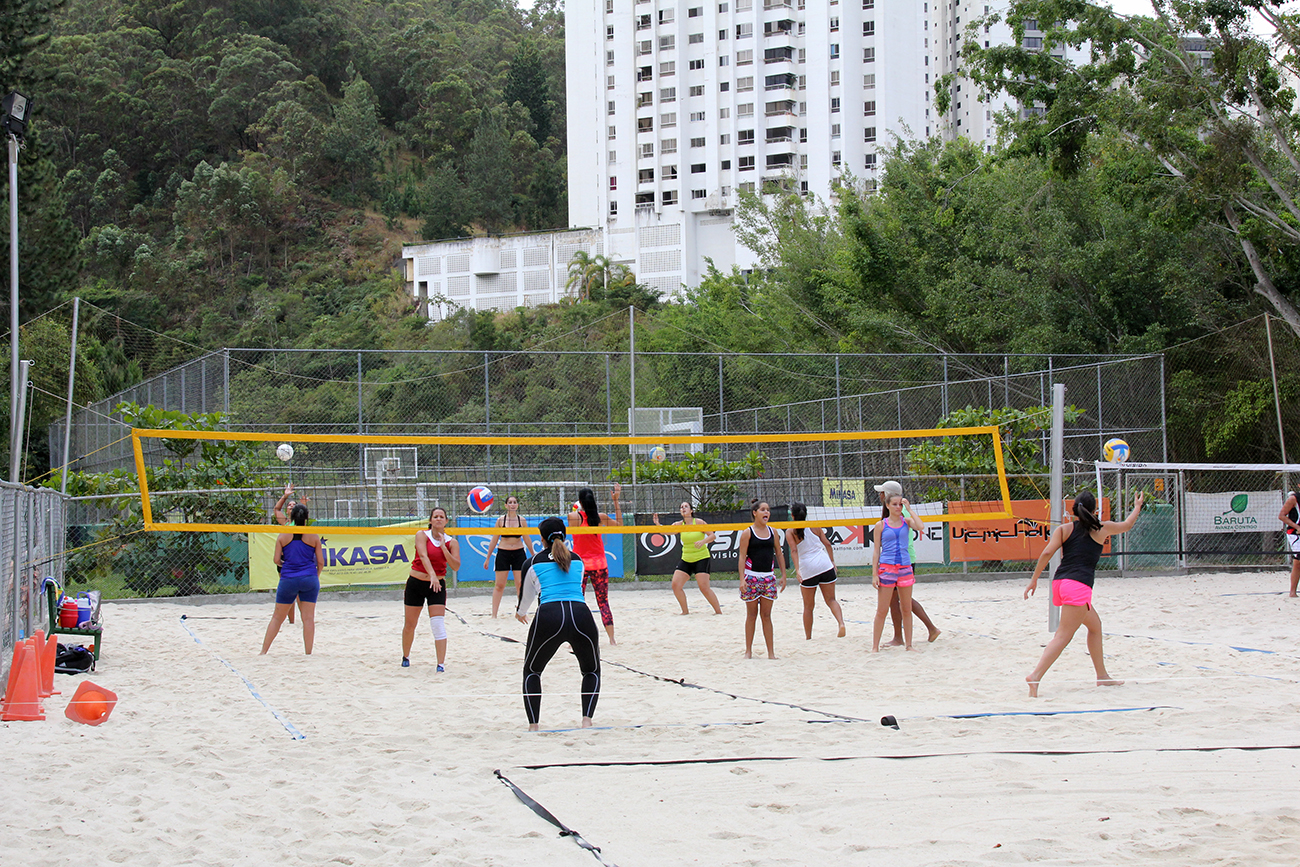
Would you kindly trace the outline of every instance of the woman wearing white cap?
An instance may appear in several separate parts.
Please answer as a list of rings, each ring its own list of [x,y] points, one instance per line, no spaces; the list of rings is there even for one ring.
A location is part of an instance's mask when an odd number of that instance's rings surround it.
[[[902,631],[902,613],[899,599],[896,594],[891,602],[890,615],[894,632],[893,639],[887,643],[891,646],[902,646],[904,642]],[[942,631],[936,627],[919,602],[912,596],[912,612],[928,630],[928,642],[934,642]],[[903,497],[902,486],[898,481],[890,480],[872,487],[879,493],[882,506],[887,506],[889,498],[893,496]],[[908,548],[910,563],[916,564],[915,540],[909,536]],[[906,518],[911,516],[909,500],[903,498],[903,513]]]

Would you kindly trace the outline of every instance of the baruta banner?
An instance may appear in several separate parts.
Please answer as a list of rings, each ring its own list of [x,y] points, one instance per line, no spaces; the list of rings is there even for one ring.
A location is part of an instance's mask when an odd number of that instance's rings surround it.
[[[653,532],[636,535],[636,571],[638,575],[655,574],[672,574],[681,557],[680,537],[678,533]],[[717,534],[713,543],[709,546],[712,559],[711,570],[713,575],[725,578],[737,576],[739,566],[737,545],[740,531],[725,531]],[[752,521],[752,513],[746,509],[726,512],[699,513],[695,516],[711,523],[739,523]],[[789,521],[789,509],[785,506],[773,506],[770,521]],[[659,513],[661,522],[667,527],[681,518],[674,512]],[[636,515],[636,524],[641,525],[653,524],[653,513],[644,513]],[[782,531],[776,530],[779,540],[783,540]]]
[[[1287,495],[1280,491],[1234,491],[1219,493],[1185,493],[1187,532],[1193,533],[1271,532],[1282,529],[1277,516]]]

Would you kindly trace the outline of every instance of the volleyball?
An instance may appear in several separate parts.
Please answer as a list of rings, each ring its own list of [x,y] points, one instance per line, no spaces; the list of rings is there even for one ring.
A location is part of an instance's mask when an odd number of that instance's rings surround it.
[[[494,500],[494,494],[487,486],[479,485],[471,489],[467,496],[467,504],[470,511],[477,513],[483,513],[490,509]]]
[[[661,463],[665,461],[667,456],[666,450],[661,446],[654,446],[649,451],[649,460],[655,463]]]
[[[283,461],[287,461],[291,460],[294,454],[294,450],[292,446],[288,444],[280,444],[276,450],[276,454],[279,459]]]
[[[1130,455],[1130,448],[1127,442],[1120,438],[1112,438],[1105,442],[1103,449],[1103,454],[1106,462],[1117,463],[1126,461]]]

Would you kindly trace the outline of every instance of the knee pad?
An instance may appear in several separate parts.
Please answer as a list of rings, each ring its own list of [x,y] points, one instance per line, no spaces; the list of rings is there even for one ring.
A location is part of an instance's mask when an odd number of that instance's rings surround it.
[[[445,625],[445,621],[443,616],[430,616],[429,621],[432,634],[435,640],[445,640],[447,636]]]

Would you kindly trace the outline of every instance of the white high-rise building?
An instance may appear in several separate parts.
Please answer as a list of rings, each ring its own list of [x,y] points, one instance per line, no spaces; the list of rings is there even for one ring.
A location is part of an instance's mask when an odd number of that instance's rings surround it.
[[[753,254],[736,243],[732,217],[738,189],[760,190],[774,183],[830,200],[835,182],[844,174],[872,183],[879,153],[894,137],[925,137],[935,130],[929,3],[898,0],[571,0],[566,6],[566,31],[570,225],[603,229],[608,256],[631,267],[641,282],[667,293],[698,283],[709,259],[722,269],[753,266]]]

